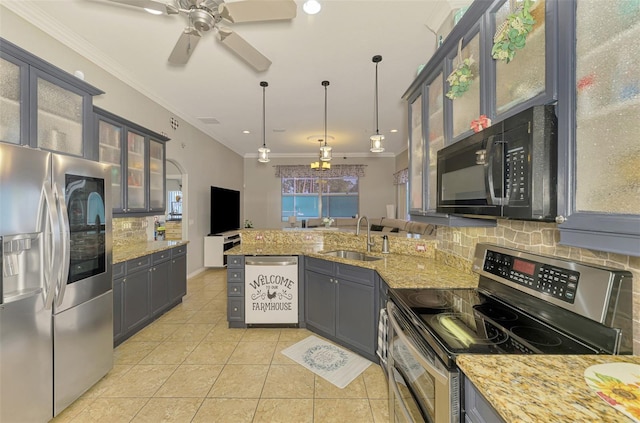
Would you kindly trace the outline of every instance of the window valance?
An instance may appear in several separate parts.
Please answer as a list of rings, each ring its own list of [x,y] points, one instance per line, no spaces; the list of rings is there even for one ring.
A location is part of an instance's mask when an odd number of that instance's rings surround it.
[[[393,177],[394,181],[394,185],[399,185],[404,184],[408,182],[408,168],[406,168],[394,173]]]
[[[320,171],[311,169],[309,165],[276,165],[275,176],[279,178],[313,178],[321,176],[329,178],[334,177],[356,176],[361,177],[365,176],[364,169],[367,165],[332,165],[330,170]]]

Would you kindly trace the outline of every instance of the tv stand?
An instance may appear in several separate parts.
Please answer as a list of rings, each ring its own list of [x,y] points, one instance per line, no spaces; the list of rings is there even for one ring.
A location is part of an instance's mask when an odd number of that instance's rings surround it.
[[[204,238],[204,267],[224,267],[226,264],[226,257],[223,252],[241,244],[240,231],[236,230],[234,231],[229,231],[217,234],[209,235]]]

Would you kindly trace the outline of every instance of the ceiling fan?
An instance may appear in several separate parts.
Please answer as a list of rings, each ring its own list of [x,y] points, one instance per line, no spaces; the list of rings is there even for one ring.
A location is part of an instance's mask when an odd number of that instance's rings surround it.
[[[295,0],[246,0],[227,3],[222,0],[172,0],[168,1],[156,0],[109,0],[107,1],[143,8],[149,11],[154,11],[169,15],[181,14],[187,17],[188,23],[178,40],[168,59],[169,63],[176,65],[182,65],[186,64],[198,43],[202,34],[213,30],[217,30],[219,41],[251,66],[258,71],[264,71],[268,69],[272,62],[240,36],[228,27],[218,26],[222,20],[232,23],[253,22],[279,20],[289,20],[295,18],[297,11]]]

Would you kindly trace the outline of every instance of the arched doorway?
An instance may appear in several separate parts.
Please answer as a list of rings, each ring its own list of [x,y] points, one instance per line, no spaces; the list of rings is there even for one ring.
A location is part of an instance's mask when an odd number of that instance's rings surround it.
[[[180,163],[173,159],[167,158],[166,163],[166,190],[167,194],[166,205],[166,216],[167,222],[166,227],[180,228],[179,232],[180,236],[178,238],[175,230],[171,233],[167,230],[166,237],[167,240],[173,240],[177,239],[188,240],[188,191],[187,187],[188,181],[187,175],[184,169]]]

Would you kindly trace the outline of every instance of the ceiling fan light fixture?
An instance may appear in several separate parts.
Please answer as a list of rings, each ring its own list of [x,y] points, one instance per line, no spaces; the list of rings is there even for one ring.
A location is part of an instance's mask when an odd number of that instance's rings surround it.
[[[271,150],[266,147],[266,111],[265,94],[266,88],[269,84],[265,81],[261,81],[260,86],[262,87],[263,95],[263,145],[258,150],[259,154],[258,155],[258,161],[261,163],[266,163],[270,161],[268,155]]]
[[[306,14],[311,15],[313,15],[319,13],[322,7],[320,3],[316,0],[307,0],[303,5],[303,10]]]
[[[379,116],[378,105],[378,65],[382,60],[382,56],[376,55],[372,57],[372,62],[376,64],[375,79],[375,104],[376,126],[376,133],[370,137],[371,146],[370,147],[370,151],[374,153],[379,153],[384,152],[383,141],[385,137],[379,133],[378,114]]]
[[[193,26],[199,31],[204,32],[211,30],[214,26],[216,22],[214,16],[206,10],[202,9],[194,8],[189,12],[189,17]]]

